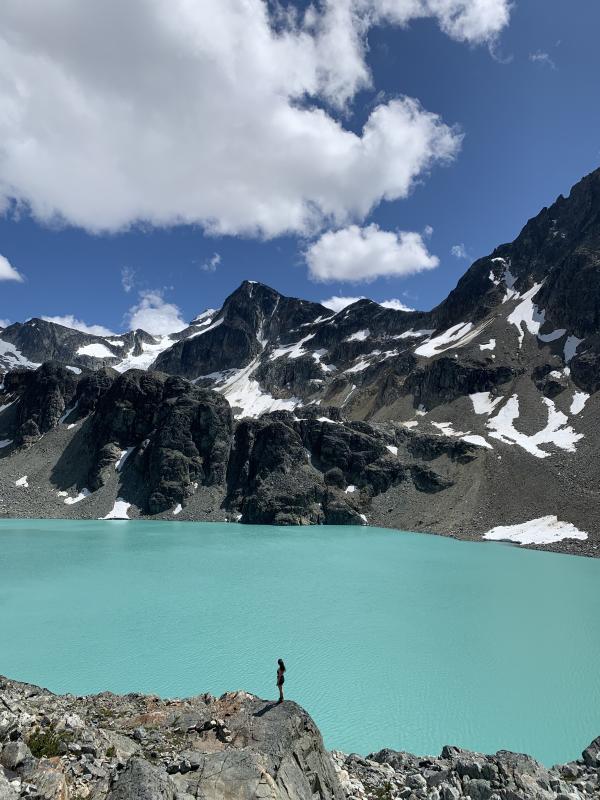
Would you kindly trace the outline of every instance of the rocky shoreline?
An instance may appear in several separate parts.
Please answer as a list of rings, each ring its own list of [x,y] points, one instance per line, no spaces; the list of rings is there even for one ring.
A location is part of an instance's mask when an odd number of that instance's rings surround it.
[[[422,757],[386,749],[366,757],[326,751],[319,731],[309,715],[294,702],[273,703],[241,691],[228,693],[219,698],[206,694],[186,699],[161,699],[154,695],[104,693],[92,696],[57,695],[38,687],[0,677],[0,800],[193,800],[267,800],[457,800],[580,800],[600,796],[600,736],[585,749],[580,760],[547,769],[530,756],[502,751],[489,756],[446,745],[439,757]]]

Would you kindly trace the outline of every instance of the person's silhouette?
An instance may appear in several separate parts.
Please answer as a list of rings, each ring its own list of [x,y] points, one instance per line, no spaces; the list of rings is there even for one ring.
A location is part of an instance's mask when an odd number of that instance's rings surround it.
[[[284,683],[285,679],[284,674],[286,672],[286,668],[284,663],[282,659],[278,659],[277,681],[277,685],[279,692],[279,698],[278,703],[282,703],[284,699],[283,688]]]

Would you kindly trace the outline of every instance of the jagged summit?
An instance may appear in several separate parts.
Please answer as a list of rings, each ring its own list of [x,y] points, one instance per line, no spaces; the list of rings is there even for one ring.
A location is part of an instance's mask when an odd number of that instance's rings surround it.
[[[115,467],[124,452],[136,454],[118,482],[126,501],[141,514],[183,514],[183,518],[211,518],[227,512],[248,522],[367,522],[473,536],[495,526],[543,519],[542,529],[513,535],[548,546],[563,520],[582,533],[568,545],[592,553],[600,530],[595,464],[600,380],[600,170],[596,170],[526,224],[515,241],[474,262],[445,301],[429,312],[397,311],[363,299],[336,313],[319,304],[286,296],[261,283],[245,281],[216,309],[199,314],[182,332],[156,338],[140,330],[110,337],[94,336],[38,320],[9,326],[0,334],[0,366],[6,374],[0,399],[0,476],[10,484],[0,492],[20,514],[34,507],[15,482],[34,469],[29,464],[40,444],[53,448],[55,464],[41,479],[65,492],[94,491],[67,513],[108,513],[103,497],[116,491]],[[226,410],[231,422],[215,423]]]

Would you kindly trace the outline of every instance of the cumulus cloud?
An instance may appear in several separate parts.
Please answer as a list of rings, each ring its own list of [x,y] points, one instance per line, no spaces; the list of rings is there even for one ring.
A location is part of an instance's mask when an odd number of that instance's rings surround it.
[[[135,284],[135,269],[126,266],[121,269],[121,280],[122,286],[125,292],[128,293],[134,288]]]
[[[42,316],[42,319],[66,327],[75,329],[82,332],[98,336],[104,336],[115,335],[111,330],[101,325],[89,325],[81,320],[77,319],[74,315],[65,315],[63,316]]]
[[[180,331],[188,325],[182,317],[180,309],[174,304],[166,302],[160,290],[148,290],[139,293],[139,302],[128,310],[125,321],[129,329],[141,329],[153,335],[163,335]]]
[[[14,200],[27,205],[39,220],[65,221],[92,231],[118,230],[140,221],[158,226],[197,222],[213,233],[274,236],[287,232],[306,233],[327,224],[343,225],[363,218],[380,201],[404,198],[418,179],[435,164],[453,159],[460,146],[461,134],[411,98],[401,96],[375,107],[359,133],[344,127],[344,111],[359,90],[372,84],[366,60],[366,36],[371,25],[405,25],[419,17],[431,17],[448,36],[469,43],[491,42],[508,22],[510,0],[327,0],[309,5],[305,12],[280,13],[276,22],[266,0],[140,0],[82,3],[78,0],[2,0],[0,16],[0,207]]]
[[[335,295],[327,299],[321,300],[320,304],[328,308],[337,313],[346,307],[362,299],[365,299],[364,296],[339,296]]]
[[[201,269],[206,272],[214,273],[221,262],[221,257],[219,253],[214,253],[212,257],[205,262],[201,264]]]
[[[23,282],[23,276],[12,266],[7,258],[1,255],[0,256],[0,281],[10,281]]]
[[[378,302],[381,306],[395,310],[404,311],[414,311],[414,309],[408,306],[401,301],[397,298],[391,298],[391,299]]]
[[[362,296],[333,296],[325,300],[320,301],[321,305],[326,307],[337,313],[347,307],[366,297]],[[407,311],[415,310],[406,305],[396,298],[382,301],[376,301],[379,305],[396,310]]]
[[[471,260],[470,257],[463,242],[452,246],[450,251],[453,256],[459,259]]]
[[[379,277],[404,276],[437,267],[440,259],[430,254],[421,234],[414,232],[397,232],[381,230],[375,223],[364,227],[354,225],[334,231],[328,231],[308,247],[305,255],[311,278],[318,281],[338,281],[369,282]]]
[[[531,62],[546,66],[553,70],[557,69],[556,65],[549,53],[540,50],[529,54],[529,59]]]

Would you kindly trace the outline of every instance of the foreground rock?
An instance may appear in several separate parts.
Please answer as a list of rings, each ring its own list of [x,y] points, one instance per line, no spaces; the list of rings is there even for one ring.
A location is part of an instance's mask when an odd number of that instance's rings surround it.
[[[600,738],[594,741],[576,762],[547,769],[529,756],[502,751],[490,757],[447,746],[439,758],[426,758],[387,749],[366,758],[325,750],[319,731],[307,713],[292,701],[278,705],[241,691],[215,698],[207,694],[188,699],[166,700],[139,694],[119,696],[108,693],[88,697],[60,696],[34,686],[0,677],[0,800],[16,800],[20,797],[35,800],[152,800],[259,800],[351,800],[401,798],[410,800],[576,800],[600,796]]]

